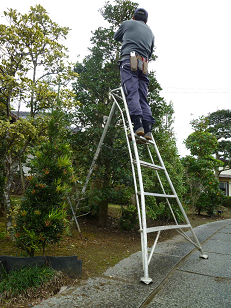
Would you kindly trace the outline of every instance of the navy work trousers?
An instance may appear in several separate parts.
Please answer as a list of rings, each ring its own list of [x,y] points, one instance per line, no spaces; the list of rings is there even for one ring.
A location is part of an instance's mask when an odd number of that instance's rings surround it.
[[[141,70],[137,69],[137,71],[131,71],[130,66],[130,60],[128,59],[121,62],[120,67],[120,73],[122,86],[125,94],[131,119],[133,120],[133,116],[138,116],[138,115],[142,116],[143,120],[150,122],[154,124],[155,121],[152,115],[150,106],[147,100],[148,87],[149,81],[148,76],[144,74]]]

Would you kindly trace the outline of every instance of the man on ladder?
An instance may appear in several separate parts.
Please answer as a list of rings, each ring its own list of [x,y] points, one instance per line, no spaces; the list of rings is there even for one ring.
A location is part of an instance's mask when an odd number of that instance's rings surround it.
[[[138,8],[135,12],[132,20],[124,21],[114,35],[114,39],[122,42],[120,65],[120,69],[122,88],[111,90],[111,95],[114,101],[105,129],[105,135],[113,114],[116,105],[120,110],[123,121],[130,157],[133,176],[140,228],[143,270],[145,274],[141,278],[142,282],[149,284],[152,280],[149,276],[149,265],[159,238],[161,232],[165,230],[176,229],[182,236],[196,247],[200,252],[200,257],[206,259],[209,257],[204,253],[196,235],[190,223],[173,185],[151,132],[151,128],[155,121],[152,115],[150,107],[147,100],[147,90],[149,82],[147,68],[148,60],[152,54],[154,46],[154,36],[151,30],[146,24],[148,18],[148,14],[144,9]],[[152,227],[147,226],[145,197],[162,198],[172,215],[174,223],[169,225]],[[142,172],[143,168],[153,169],[155,173],[156,179],[159,183],[160,191],[155,191],[157,187],[145,187],[144,185]],[[139,136],[143,136],[147,139],[145,143],[150,158],[146,161],[140,160],[135,134]],[[126,122],[121,109],[114,95],[118,89],[121,91],[121,98],[124,103],[126,115],[131,133],[132,145],[132,151],[127,134]],[[148,235],[151,233],[156,233],[155,241],[150,251],[148,247]],[[173,201],[175,205],[182,214],[183,222],[179,223],[178,218],[171,204]],[[154,148],[158,164],[155,163],[150,147]],[[191,230],[192,239],[184,232],[185,228]],[[163,185],[161,177],[165,176],[165,185]],[[132,131],[132,121],[134,124],[134,134]],[[103,143],[103,134],[100,142]],[[167,189],[164,187],[167,183]],[[138,137],[138,140],[143,139]]]
[[[153,118],[149,104],[147,100],[148,84],[149,84],[148,73],[148,61],[152,54],[154,46],[154,36],[150,28],[146,24],[148,19],[148,15],[147,11],[139,7],[135,12],[132,20],[128,20],[123,22],[115,34],[114,39],[122,42],[120,65],[120,69],[121,81],[124,92],[125,93],[131,119],[134,124],[134,131],[136,135],[143,136],[150,141],[152,139],[151,134],[152,125],[155,123],[155,119]]]

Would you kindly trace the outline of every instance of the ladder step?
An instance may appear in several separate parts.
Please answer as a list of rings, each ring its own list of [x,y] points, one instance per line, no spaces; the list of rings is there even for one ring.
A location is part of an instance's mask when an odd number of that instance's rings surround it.
[[[191,225],[189,224],[186,224],[182,225],[171,225],[165,226],[151,227],[146,229],[147,234],[148,233],[160,231],[166,230],[177,229],[187,228],[191,228]],[[142,232],[143,232],[143,230],[139,230]]]
[[[154,144],[152,140],[149,140],[141,136],[139,136],[135,134],[134,135],[136,140],[138,140],[137,143],[140,143],[138,142],[145,144]]]
[[[140,165],[144,167],[151,168],[157,170],[165,170],[165,168],[161,166],[155,165],[144,161],[140,161]],[[134,163],[137,163],[135,160]]]
[[[138,144],[154,144],[152,140],[149,140],[141,136],[138,136],[138,135],[134,133],[134,137],[135,137],[137,145]],[[132,141],[131,133],[129,133],[128,136],[129,140]]]
[[[173,195],[161,194],[156,193],[144,192],[144,195],[147,196],[161,197],[168,198],[177,198],[177,195]],[[141,195],[141,192],[138,192],[139,195]]]

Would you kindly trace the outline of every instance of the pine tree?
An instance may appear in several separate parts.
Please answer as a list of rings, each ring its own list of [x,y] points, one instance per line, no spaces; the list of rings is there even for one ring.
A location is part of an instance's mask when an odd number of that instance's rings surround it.
[[[91,41],[93,47],[89,48],[90,54],[84,58],[83,63],[76,63],[75,72],[80,75],[74,85],[74,89],[79,106],[76,112],[76,120],[84,127],[84,131],[77,135],[74,142],[75,150],[82,153],[79,162],[86,174],[95,152],[105,124],[105,117],[109,114],[111,107],[109,100],[109,90],[117,88],[121,85],[118,63],[121,45],[120,42],[114,41],[114,34],[118,27],[124,20],[132,18],[135,10],[139,5],[135,2],[120,0],[116,0],[113,5],[108,1],[100,11],[105,20],[109,22],[109,28],[104,28],[100,27],[94,32]],[[99,217],[101,225],[106,225],[107,215],[107,206],[112,197],[116,187],[127,196],[131,195],[133,187],[133,183],[128,152],[123,129],[119,123],[121,119],[117,112],[114,116],[104,142],[93,178],[94,183],[91,185],[96,189],[91,191],[92,196],[94,193],[93,204],[99,207]],[[181,192],[182,190],[182,169],[177,151],[174,137],[170,127],[165,122],[166,114],[170,124],[173,113],[172,105],[167,103],[160,95],[161,87],[156,79],[155,72],[149,72],[149,80],[150,78],[148,99],[154,116],[156,121],[155,128],[156,126],[155,136],[165,152],[167,160],[170,160],[178,165],[178,181],[175,182]],[[156,59],[154,54],[152,60]],[[129,203],[128,197],[126,202]],[[170,169],[174,172],[173,168]]]

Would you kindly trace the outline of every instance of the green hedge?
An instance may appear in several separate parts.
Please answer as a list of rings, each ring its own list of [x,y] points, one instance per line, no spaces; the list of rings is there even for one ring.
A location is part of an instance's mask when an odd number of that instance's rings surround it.
[[[229,208],[231,208],[231,196],[225,196],[224,199],[223,203],[222,201],[222,206]]]

